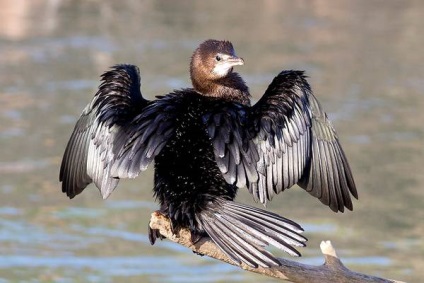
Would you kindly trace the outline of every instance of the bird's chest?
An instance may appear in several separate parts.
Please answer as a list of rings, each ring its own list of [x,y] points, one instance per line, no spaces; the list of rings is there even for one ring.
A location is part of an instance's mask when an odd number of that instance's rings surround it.
[[[176,126],[174,137],[167,144],[164,152],[169,162],[179,162],[185,160],[184,164],[190,166],[194,162],[204,156],[204,151],[211,146],[206,130],[201,120],[200,110],[198,111],[188,109],[187,113],[185,113],[176,119],[177,128]]]
[[[201,173],[214,165],[210,163],[214,160],[212,146],[211,142],[201,118],[203,113],[202,109],[193,107],[189,107],[180,115],[176,119],[175,123],[176,125],[174,135],[168,142],[160,154],[156,157],[155,161],[156,175],[162,179],[172,183],[176,186],[186,186],[196,181]]]

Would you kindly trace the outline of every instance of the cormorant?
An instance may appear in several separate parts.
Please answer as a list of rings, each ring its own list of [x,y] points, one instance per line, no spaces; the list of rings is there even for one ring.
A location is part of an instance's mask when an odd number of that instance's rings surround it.
[[[191,59],[190,74],[193,87],[174,91],[149,102],[141,96],[139,68],[132,65],[116,65],[102,75],[102,82],[91,103],[87,105],[77,123],[66,148],[60,170],[63,191],[71,198],[82,192],[86,186],[92,182],[99,188],[103,198],[107,198],[115,188],[121,178],[134,178],[154,160],[154,194],[160,204],[160,212],[171,218],[173,229],[188,227],[194,240],[206,234],[235,262],[255,267],[279,265],[279,261],[263,248],[270,244],[295,256],[301,254],[291,246],[304,246],[306,238],[300,235],[303,230],[297,223],[268,211],[233,201],[239,188],[247,187],[253,198],[265,204],[276,194],[297,184],[335,211],[352,210],[351,194],[357,199],[357,193],[351,171],[334,129],[311,90],[303,71],[284,70],[274,78],[262,97],[255,105],[251,106],[249,90],[242,78],[232,68],[244,64],[243,59],[236,56],[233,46],[229,41],[206,40],[196,49]],[[152,245],[160,234],[149,228],[149,237]]]

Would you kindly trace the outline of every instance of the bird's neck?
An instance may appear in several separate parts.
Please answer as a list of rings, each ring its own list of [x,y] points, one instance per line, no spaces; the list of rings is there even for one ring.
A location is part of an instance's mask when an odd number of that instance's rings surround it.
[[[223,78],[212,80],[209,79],[204,76],[192,74],[191,78],[194,89],[201,94],[205,96],[222,98],[231,101],[237,102],[246,105],[250,105],[250,94],[248,88],[243,80],[238,73],[232,72]]]

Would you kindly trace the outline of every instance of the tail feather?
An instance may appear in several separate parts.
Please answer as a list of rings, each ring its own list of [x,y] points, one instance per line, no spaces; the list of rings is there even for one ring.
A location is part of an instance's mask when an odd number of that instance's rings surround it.
[[[303,243],[306,239],[304,237],[298,234],[304,231],[299,226],[287,225],[282,224],[286,227],[281,227],[281,220],[278,219],[286,219],[277,215],[275,215],[279,218],[275,218],[275,216],[269,217],[268,215],[260,214],[254,214],[252,213],[248,214],[242,211],[236,211],[231,208],[227,208],[227,212],[235,218],[240,220],[240,217],[244,218],[249,221],[253,227],[257,223],[261,223],[261,227],[265,228],[266,231],[273,232],[280,238],[285,241],[291,245],[298,246],[304,246]]]
[[[246,239],[242,234],[229,229],[221,221],[217,221],[210,225],[213,231],[219,231],[221,235],[226,237],[221,238],[217,238],[215,233],[215,239],[224,243],[228,254],[235,254],[240,259],[236,260],[240,265],[240,261],[244,262],[253,267],[257,267],[259,262],[266,266],[271,262],[275,265],[279,264],[271,254],[265,250],[261,249],[258,250],[257,247]],[[233,258],[234,256],[230,257]]]
[[[273,213],[258,208],[220,199],[209,203],[207,207],[199,215],[199,221],[201,226],[220,249],[232,260],[238,264],[244,263],[255,268],[259,266],[265,267],[280,266],[280,261],[264,248],[270,245],[272,245],[288,253],[293,256],[300,256],[300,254],[293,246],[305,246],[306,238],[300,235],[303,230],[297,223]]]
[[[302,244],[294,241],[277,231],[267,229],[266,223],[262,223],[258,224],[247,217],[246,218],[236,217],[228,217],[226,214],[227,221],[238,228],[243,229],[243,232],[247,234],[247,235],[251,234],[255,236],[259,237],[266,241],[267,245],[270,244],[288,253],[293,256],[300,256],[300,253],[290,245],[302,246]]]
[[[226,206],[227,208],[236,207],[241,208],[242,211],[249,211],[254,215],[267,217],[270,220],[275,219],[279,220],[283,219],[284,222],[279,221],[279,224],[281,224],[285,227],[287,227],[299,233],[303,232],[304,231],[302,227],[294,221],[290,220],[272,212],[268,211],[258,208],[250,206],[249,206],[235,202],[229,202],[232,204],[228,206]],[[225,206],[225,202],[223,205]]]
[[[232,260],[238,264],[241,264],[241,256],[237,254],[237,253],[227,241],[226,242],[227,237],[224,232],[219,229],[215,228],[213,223],[211,223],[207,222],[204,226],[204,227],[208,234],[218,247]],[[242,261],[246,262],[246,258]]]
[[[303,246],[302,243],[298,242],[289,236],[282,232],[273,230],[268,228],[266,224],[257,225],[257,223],[251,220],[247,217],[244,219],[228,217],[228,221],[233,223],[233,225],[237,226],[241,224],[245,233],[250,233],[258,237],[260,237],[269,244],[270,244],[288,253],[293,256],[300,256],[299,252],[290,245],[299,246]]]

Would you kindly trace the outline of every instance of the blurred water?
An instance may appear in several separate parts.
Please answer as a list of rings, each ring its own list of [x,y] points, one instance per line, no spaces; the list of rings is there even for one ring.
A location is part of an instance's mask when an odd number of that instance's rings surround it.
[[[123,181],[108,201],[103,201],[93,186],[71,201],[61,193],[58,172],[64,148],[77,118],[94,93],[101,73],[113,64],[128,62],[139,66],[142,74],[142,93],[149,99],[174,89],[189,86],[188,64],[192,51],[202,41],[208,38],[228,39],[234,43],[237,52],[247,63],[238,69],[257,100],[273,77],[282,69],[306,69],[313,89],[334,123],[353,170],[360,195],[353,212],[335,214],[299,189],[293,189],[276,198],[268,208],[302,224],[309,241],[299,261],[319,265],[324,261],[319,250],[320,240],[331,240],[345,264],[356,271],[417,283],[424,275],[423,213],[424,110],[423,47],[424,5],[421,1],[212,1],[117,1],[24,0],[8,1],[0,0],[0,197],[0,282],[257,282],[275,282],[204,257],[196,256],[186,249],[166,241],[150,246],[146,234],[150,214],[156,207],[152,195],[152,172],[148,171],[135,180]],[[241,191],[239,201],[252,203],[251,196]]]

